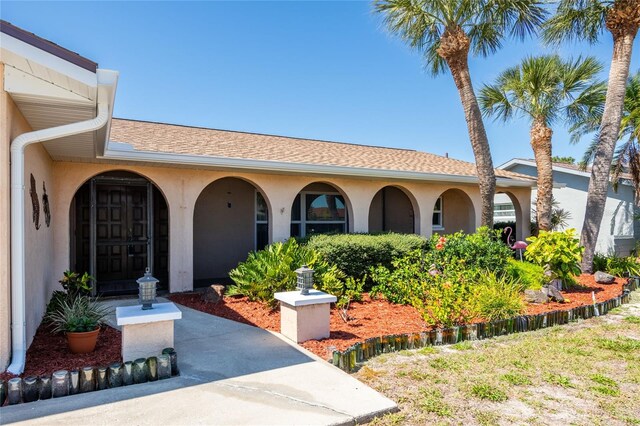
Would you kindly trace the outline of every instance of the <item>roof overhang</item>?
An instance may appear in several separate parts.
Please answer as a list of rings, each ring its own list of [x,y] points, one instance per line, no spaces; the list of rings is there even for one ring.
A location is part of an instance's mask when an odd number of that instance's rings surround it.
[[[282,173],[332,175],[366,178],[375,178],[428,181],[478,184],[478,177],[470,176],[378,169],[302,163],[272,161],[240,158],[221,157],[142,151],[137,151],[128,144],[117,142],[109,141],[103,156],[97,158],[105,160],[113,160],[160,164],[165,165],[180,165],[207,168],[222,168]],[[534,181],[512,179],[497,177],[497,185],[501,187],[530,187],[534,185]]]
[[[92,71],[91,62],[52,43],[47,42],[3,22],[0,38],[0,60],[4,65],[4,90],[8,93],[33,130],[41,130],[91,119],[96,117],[97,102],[108,102],[111,117],[117,82],[118,72],[96,69]],[[80,158],[93,158],[103,153],[110,126],[110,118],[108,125],[98,131],[81,134],[54,141],[42,142],[45,148],[54,160],[71,157]]]

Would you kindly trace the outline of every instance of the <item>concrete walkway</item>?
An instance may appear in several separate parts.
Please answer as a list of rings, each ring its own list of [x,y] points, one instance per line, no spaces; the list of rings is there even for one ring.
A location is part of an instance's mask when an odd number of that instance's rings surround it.
[[[366,421],[377,415],[396,410],[396,404],[367,386],[312,354],[286,340],[278,334],[196,311],[180,305],[184,317],[175,324],[176,347],[181,376],[162,381],[125,387],[7,407],[0,409],[0,424],[59,425],[103,425],[112,424],[135,425],[184,425],[199,424],[232,425],[321,425],[353,424]],[[119,305],[136,303],[131,301],[117,301]]]

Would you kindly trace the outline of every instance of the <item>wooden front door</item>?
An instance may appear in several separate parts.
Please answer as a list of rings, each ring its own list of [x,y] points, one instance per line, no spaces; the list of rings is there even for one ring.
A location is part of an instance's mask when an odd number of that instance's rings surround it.
[[[137,286],[136,279],[142,277],[146,268],[149,264],[149,214],[148,185],[142,185],[110,183],[102,183],[98,181],[95,188],[95,245],[96,249],[95,266],[95,276],[97,280],[97,292],[105,294],[112,293],[137,293]]]

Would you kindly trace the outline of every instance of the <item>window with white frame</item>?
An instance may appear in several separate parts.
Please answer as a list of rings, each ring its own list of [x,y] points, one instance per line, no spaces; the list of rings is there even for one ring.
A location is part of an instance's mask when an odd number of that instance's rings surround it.
[[[441,196],[436,201],[433,212],[432,225],[432,229],[438,230],[443,229],[443,201]]]
[[[256,211],[255,239],[255,250],[261,250],[268,245],[269,240],[268,231],[268,209],[266,201],[263,196],[259,191],[256,191],[256,206],[255,213]]]
[[[302,237],[313,234],[332,233],[343,233],[347,232],[347,212],[343,196],[338,193],[303,191],[297,195],[292,206],[291,218],[291,237]]]

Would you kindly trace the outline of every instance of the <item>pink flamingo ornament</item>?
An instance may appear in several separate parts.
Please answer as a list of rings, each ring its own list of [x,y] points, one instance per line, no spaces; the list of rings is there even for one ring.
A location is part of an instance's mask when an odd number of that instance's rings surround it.
[[[508,231],[507,242],[508,246],[513,250],[517,250],[519,254],[520,261],[522,261],[522,251],[526,249],[528,245],[526,242],[522,241],[516,241],[512,244],[509,242],[515,239],[514,237],[512,240],[512,233],[513,231],[511,227],[508,226],[504,228],[503,233],[507,233]]]

